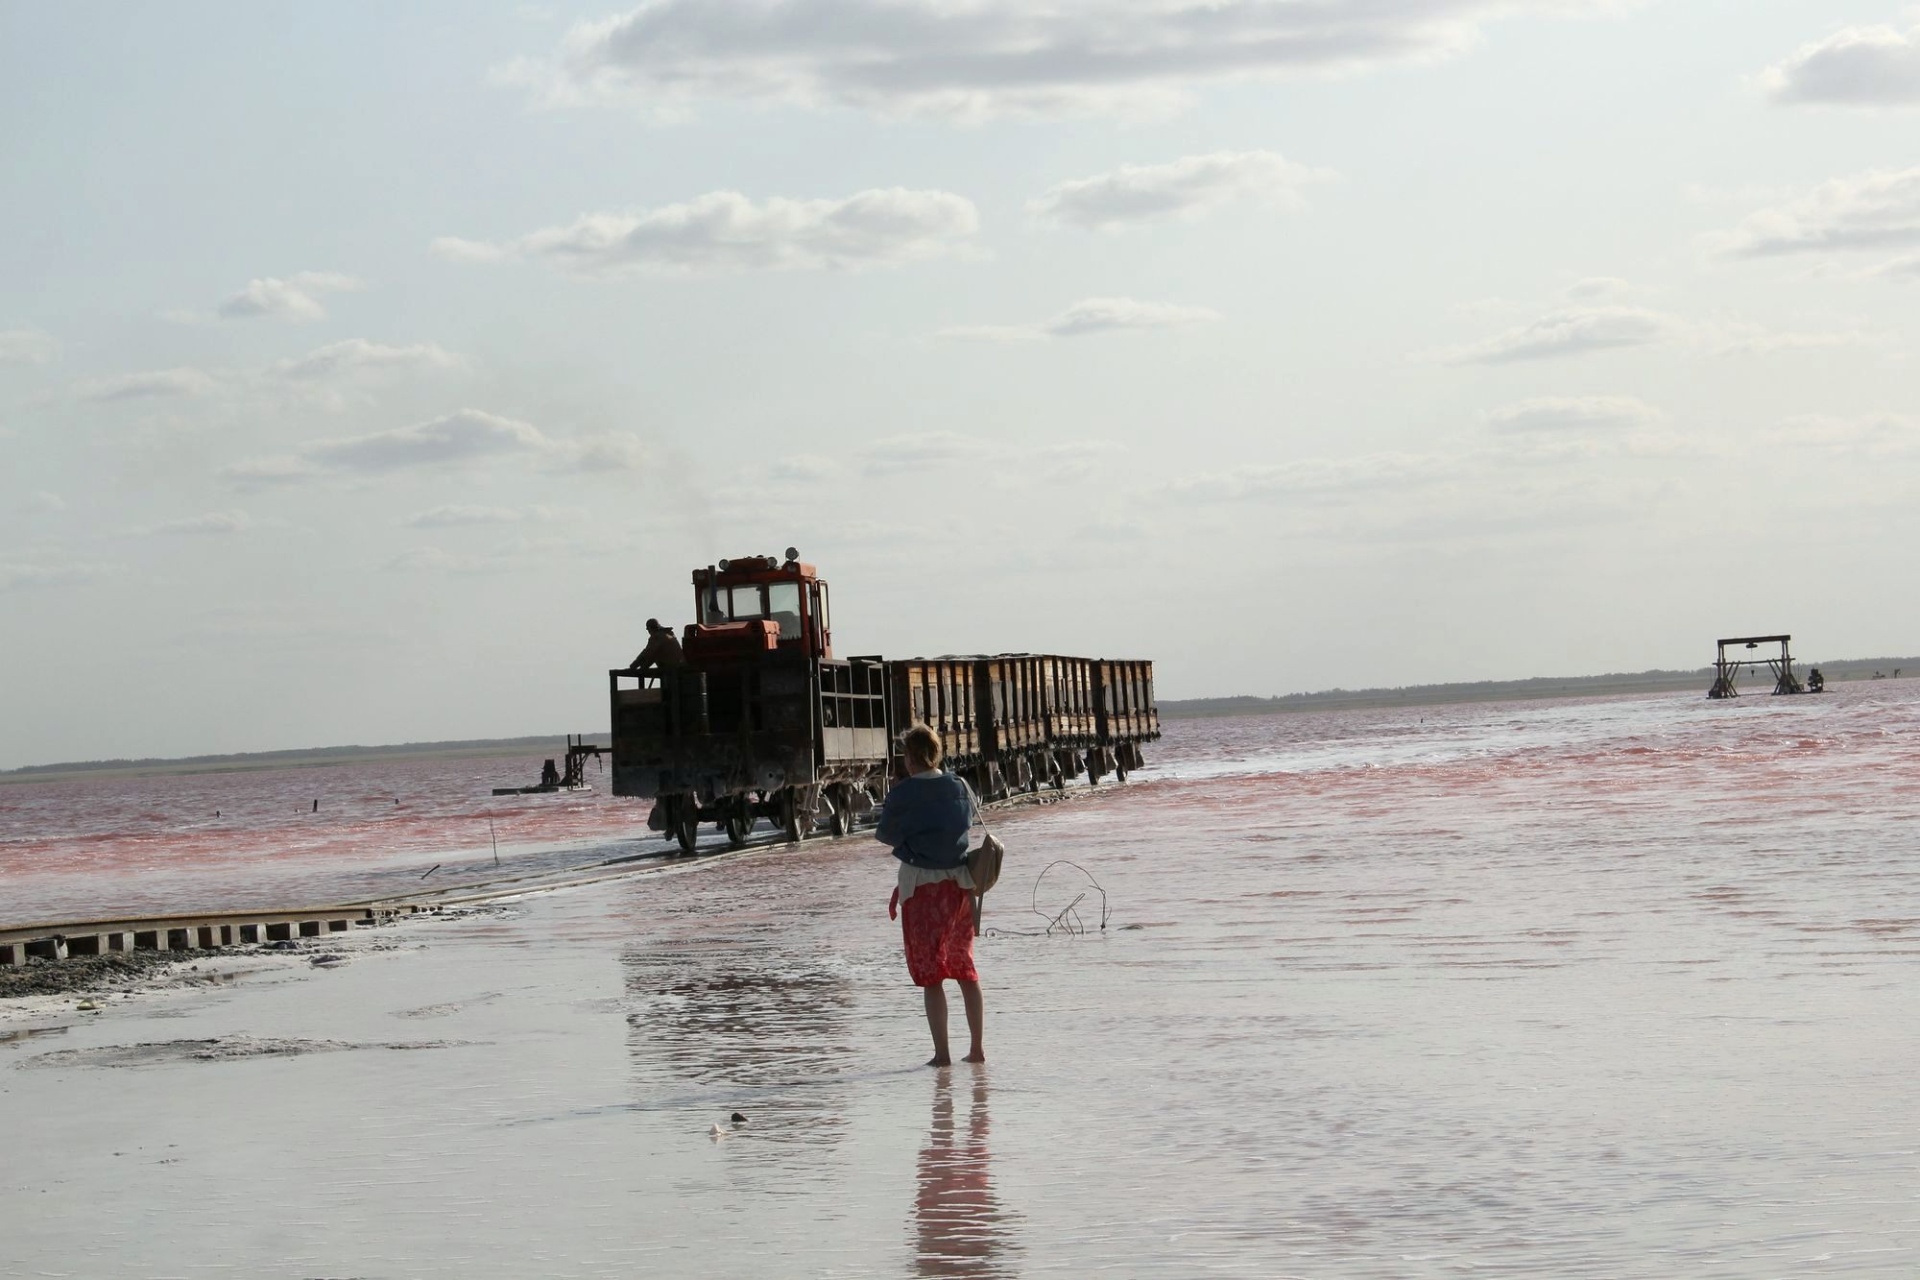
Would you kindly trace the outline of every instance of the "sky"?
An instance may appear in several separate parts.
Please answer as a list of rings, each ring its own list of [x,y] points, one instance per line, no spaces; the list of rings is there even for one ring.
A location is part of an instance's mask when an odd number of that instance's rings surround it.
[[[647,617],[689,622],[693,567],[793,546],[831,582],[840,654],[1038,651],[1154,659],[1162,699],[1703,665],[1717,636],[1788,631],[1811,658],[1920,653],[1920,593],[1909,587],[1920,509],[1920,376],[1910,355],[1920,294],[1920,8],[1857,0],[652,0],[639,4],[0,4],[0,765],[603,729],[607,670],[633,658]]]

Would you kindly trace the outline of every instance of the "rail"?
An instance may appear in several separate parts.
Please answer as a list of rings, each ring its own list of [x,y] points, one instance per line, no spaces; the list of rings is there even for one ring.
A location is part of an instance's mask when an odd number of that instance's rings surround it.
[[[674,874],[786,847],[787,842],[776,832],[741,849],[710,852],[679,858],[666,851],[629,855],[552,871],[507,875],[436,890],[328,906],[121,916],[87,920],[0,925],[0,967],[20,967],[32,960],[56,960],[131,952],[217,951],[235,947],[338,934],[453,908],[639,876]],[[989,809],[1050,804],[1093,793],[1091,789],[1063,793],[1014,795],[982,806]]]

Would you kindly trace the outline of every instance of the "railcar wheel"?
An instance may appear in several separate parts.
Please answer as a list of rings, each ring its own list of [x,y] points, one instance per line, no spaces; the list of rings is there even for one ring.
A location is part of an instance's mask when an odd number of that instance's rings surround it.
[[[747,836],[754,824],[754,819],[746,801],[743,797],[735,800],[729,807],[723,823],[724,830],[729,848],[738,850],[746,844]]]
[[[697,845],[699,819],[697,801],[690,797],[681,797],[676,804],[672,827],[673,834],[682,852],[688,854],[695,853]]]
[[[781,794],[781,821],[786,840],[790,843],[800,843],[804,837],[804,821],[797,788],[788,787]]]
[[[851,788],[838,787],[829,795],[832,808],[830,820],[831,834],[836,838],[845,837],[853,827]]]

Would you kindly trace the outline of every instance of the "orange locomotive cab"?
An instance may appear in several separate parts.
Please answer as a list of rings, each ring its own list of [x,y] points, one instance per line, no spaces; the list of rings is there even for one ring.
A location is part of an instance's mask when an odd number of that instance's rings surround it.
[[[720,560],[716,565],[692,571],[696,622],[686,626],[683,645],[689,660],[704,652],[739,652],[742,645],[755,649],[770,648],[799,653],[810,659],[832,659],[827,585],[813,565],[800,562],[791,552],[785,562],[761,556]]]

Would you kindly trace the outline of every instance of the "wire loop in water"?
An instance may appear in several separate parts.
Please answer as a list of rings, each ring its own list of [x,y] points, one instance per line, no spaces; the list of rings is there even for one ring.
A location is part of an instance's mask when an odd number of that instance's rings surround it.
[[[1108,898],[1104,889],[1085,868],[1072,861],[1061,859],[1050,863],[1036,876],[1030,901],[1030,912],[1046,922],[1045,928],[1024,930],[989,927],[982,932],[989,937],[1050,937],[1058,933],[1070,936],[1083,936],[1087,931],[1087,923],[1080,917],[1079,908],[1091,892],[1099,894],[1100,911],[1099,930],[1105,931],[1110,917]],[[1039,905],[1040,890],[1049,873],[1060,867],[1069,867],[1085,878],[1087,886],[1057,910],[1042,910]]]

